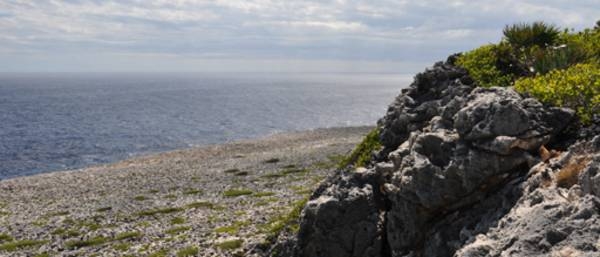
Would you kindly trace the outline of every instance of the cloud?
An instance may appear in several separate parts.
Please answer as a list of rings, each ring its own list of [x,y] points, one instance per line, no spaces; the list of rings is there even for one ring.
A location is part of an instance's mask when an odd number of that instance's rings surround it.
[[[600,19],[600,9],[596,0],[567,1],[557,0],[483,0],[479,1],[437,0],[426,1],[358,0],[354,1],[338,0],[315,1],[311,0],[284,1],[266,0],[123,0],[119,1],[75,0],[44,0],[36,1],[0,0],[0,67],[11,66],[11,70],[28,70],[58,63],[66,70],[76,70],[82,63],[99,62],[93,66],[98,69],[115,67],[107,56],[120,56],[124,53],[134,59],[128,62],[135,63],[134,55],[147,62],[149,54],[154,62],[167,62],[177,67],[177,57],[182,60],[179,66],[189,65],[189,57],[207,62],[218,57],[248,64],[247,60],[287,60],[306,60],[294,62],[294,70],[302,63],[311,64],[320,60],[324,63],[362,62],[379,63],[368,67],[382,67],[392,62],[420,65],[441,59],[450,53],[467,50],[481,44],[500,40],[502,27],[509,23],[542,20],[564,27],[579,29],[592,26],[596,19]],[[45,60],[44,64],[19,62],[20,67],[15,66],[14,57],[26,60]],[[74,64],[69,68],[66,56],[83,56],[67,59]]]

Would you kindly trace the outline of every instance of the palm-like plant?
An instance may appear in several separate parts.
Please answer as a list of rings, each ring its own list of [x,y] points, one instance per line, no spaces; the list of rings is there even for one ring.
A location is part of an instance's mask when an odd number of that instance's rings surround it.
[[[527,23],[522,23],[505,26],[503,32],[505,39],[508,43],[516,48],[529,48],[535,46],[543,48],[553,45],[559,37],[560,31],[556,26],[538,21],[539,22]]]

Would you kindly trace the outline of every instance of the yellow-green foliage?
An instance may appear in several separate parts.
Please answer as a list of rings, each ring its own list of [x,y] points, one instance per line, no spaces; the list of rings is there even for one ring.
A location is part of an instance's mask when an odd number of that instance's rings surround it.
[[[564,70],[555,70],[551,71],[547,74],[538,76],[531,78],[522,78],[515,82],[515,89],[521,92],[528,93],[532,96],[546,103],[556,106],[560,106],[572,108],[576,111],[582,122],[586,123],[590,121],[593,114],[600,112],[600,69],[598,65],[590,64],[579,64]]]
[[[381,143],[379,137],[379,128],[375,128],[367,134],[361,143],[352,151],[350,155],[341,160],[338,166],[341,170],[351,164],[359,167],[367,165],[371,158],[372,152],[381,148]]]
[[[497,68],[498,58],[497,52],[499,48],[497,45],[489,44],[465,53],[458,58],[457,64],[467,70],[469,74],[479,86],[483,87],[502,86],[502,87],[509,86],[513,79],[511,74],[504,74]]]

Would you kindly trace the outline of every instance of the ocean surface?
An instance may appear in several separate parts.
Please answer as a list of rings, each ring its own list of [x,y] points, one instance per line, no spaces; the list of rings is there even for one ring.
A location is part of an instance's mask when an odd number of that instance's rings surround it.
[[[126,73],[50,73],[24,74],[0,73],[0,179],[53,171],[79,168],[91,165],[116,161],[137,155],[264,136],[274,133],[328,127],[366,125],[375,125],[378,118],[384,115],[388,105],[411,80],[413,76],[392,74],[270,74],[266,73],[214,74],[166,73],[162,74]]]

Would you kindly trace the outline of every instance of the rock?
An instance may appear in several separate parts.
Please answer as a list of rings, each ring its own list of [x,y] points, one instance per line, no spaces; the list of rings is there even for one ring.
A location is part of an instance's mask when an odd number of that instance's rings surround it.
[[[378,190],[372,184],[363,182],[362,175],[340,174],[330,181],[328,187],[317,197],[308,202],[303,212],[301,227],[298,237],[299,256],[380,256],[381,250],[383,225],[378,208],[374,190]]]
[[[599,246],[597,236],[600,230],[600,136],[592,140],[586,139],[562,152],[551,149],[546,151],[553,154],[540,158],[539,150],[550,144],[560,145],[574,114],[574,110],[545,106],[535,99],[522,96],[510,88],[475,88],[465,71],[453,65],[454,56],[450,56],[447,62],[435,64],[433,68],[415,76],[415,81],[396,98],[383,118],[378,122],[383,149],[377,154],[372,166],[351,173],[343,172],[332,177],[317,190],[304,210],[299,234],[291,256],[387,256],[397,257],[494,256],[531,256],[569,254],[596,256]]]

